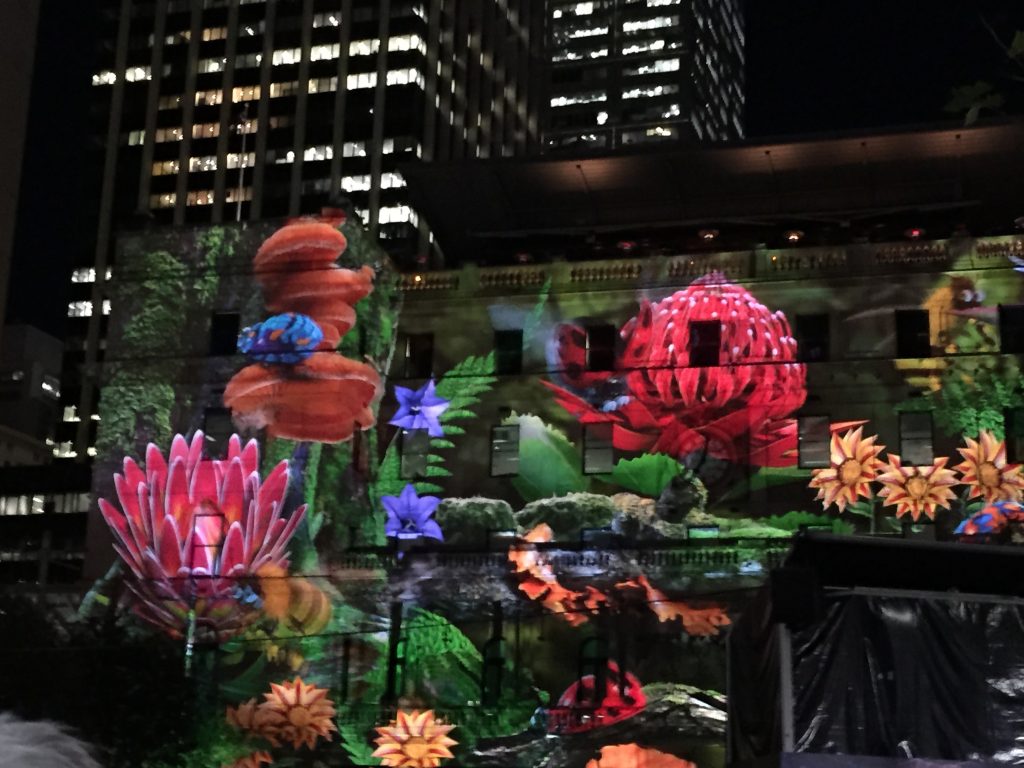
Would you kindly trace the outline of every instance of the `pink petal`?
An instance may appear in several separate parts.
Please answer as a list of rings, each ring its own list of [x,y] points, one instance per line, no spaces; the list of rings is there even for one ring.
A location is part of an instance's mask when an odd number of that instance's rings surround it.
[[[166,476],[167,470],[167,463],[158,447],[151,442],[147,447],[146,452],[146,471],[147,479],[151,481],[153,477],[162,477]]]
[[[177,457],[172,460],[168,475],[164,509],[164,514],[174,519],[178,524],[180,534],[185,535],[187,526],[191,524],[191,518],[192,506],[189,494],[185,462],[183,458]]]
[[[230,527],[224,542],[220,560],[219,572],[226,575],[233,569],[244,564],[244,558],[245,552],[243,531],[239,522],[233,522]]]
[[[244,478],[241,460],[236,457],[225,467],[221,468],[222,476],[219,487],[219,505],[228,525],[241,521],[244,508]]]
[[[164,517],[160,538],[156,551],[164,574],[176,574],[182,564],[182,550],[178,530],[174,520],[169,517]]]
[[[169,467],[173,465],[176,459],[180,459],[185,462],[188,458],[189,448],[187,443],[182,435],[177,434],[173,437],[171,448],[168,455],[167,463]]]

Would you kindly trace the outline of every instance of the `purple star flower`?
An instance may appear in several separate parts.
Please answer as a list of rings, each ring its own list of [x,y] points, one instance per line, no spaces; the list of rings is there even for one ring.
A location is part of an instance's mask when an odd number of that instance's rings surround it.
[[[436,395],[434,381],[430,380],[422,387],[416,390],[398,386],[394,387],[396,399],[399,403],[399,408],[389,423],[407,430],[426,429],[431,437],[442,437],[444,433],[438,418],[451,405],[448,401]]]
[[[439,498],[431,496],[419,497],[413,485],[408,483],[398,497],[392,496],[383,496],[381,500],[387,514],[385,529],[386,536],[401,539],[416,539],[422,537],[428,537],[443,541],[443,534],[437,522],[430,517],[440,502]]]

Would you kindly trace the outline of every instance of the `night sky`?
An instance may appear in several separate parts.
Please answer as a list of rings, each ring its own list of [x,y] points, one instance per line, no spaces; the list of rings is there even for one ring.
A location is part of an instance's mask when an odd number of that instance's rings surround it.
[[[1024,83],[1013,83],[1005,76],[1012,70],[981,22],[982,16],[1008,41],[1015,29],[1024,29],[1024,0],[747,0],[747,134],[751,139],[932,123],[957,119],[942,111],[952,87],[987,78],[1011,96],[1009,112],[1024,113]],[[17,229],[8,318],[30,322],[62,337],[71,253],[88,262],[95,227],[87,200],[95,200],[98,148],[87,143],[90,130],[89,83],[95,43],[90,37],[90,0],[44,0],[41,38],[36,63],[40,87],[34,95],[22,184],[22,211]]]
[[[1024,83],[1010,83],[1006,59],[982,23],[982,17],[1008,41],[1016,29],[1024,29],[1024,1],[1016,0],[747,0],[747,133],[749,137],[789,135],[931,123],[955,118],[942,110],[953,87],[982,79],[991,81],[1015,97],[1010,106],[1021,106]]]

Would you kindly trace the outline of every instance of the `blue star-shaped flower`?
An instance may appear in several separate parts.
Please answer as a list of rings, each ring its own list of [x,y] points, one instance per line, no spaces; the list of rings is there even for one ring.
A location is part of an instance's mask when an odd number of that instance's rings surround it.
[[[386,536],[401,539],[413,539],[427,537],[443,541],[443,535],[439,524],[431,516],[441,500],[432,496],[419,497],[413,485],[408,483],[398,497],[392,496],[383,496],[381,500],[387,514],[385,529]]]
[[[451,405],[448,401],[436,395],[434,381],[430,380],[422,387],[416,390],[395,385],[395,396],[399,403],[399,408],[389,423],[408,430],[426,429],[431,437],[442,437],[444,433],[438,417]]]

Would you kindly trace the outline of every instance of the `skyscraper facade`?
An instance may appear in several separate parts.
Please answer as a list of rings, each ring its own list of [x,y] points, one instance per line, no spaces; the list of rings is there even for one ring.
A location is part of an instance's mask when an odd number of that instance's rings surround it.
[[[417,157],[425,161],[519,155],[539,143],[538,89],[530,86],[539,76],[543,15],[537,3],[523,0],[101,0],[101,45],[93,82],[97,114],[105,117],[97,144],[102,146],[102,186],[96,204],[96,247],[78,255],[73,273],[64,395],[66,422],[58,439],[57,456],[83,457],[94,443],[95,372],[103,354],[104,318],[111,309],[103,285],[112,272],[117,231],[147,221],[174,226],[269,218],[314,212],[338,196],[348,198],[367,226],[401,265],[421,265],[434,258],[431,234],[408,202],[398,164]]]
[[[642,144],[693,139],[716,141],[743,137],[744,28],[740,0],[588,0],[584,2],[548,1],[547,55],[550,62],[544,144],[548,152],[567,149],[599,151]]]

